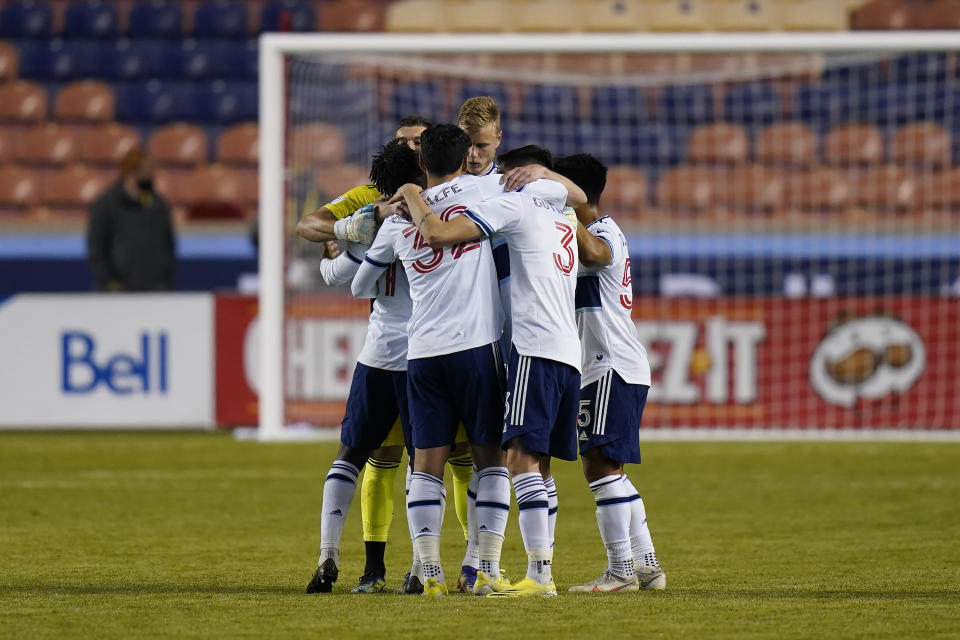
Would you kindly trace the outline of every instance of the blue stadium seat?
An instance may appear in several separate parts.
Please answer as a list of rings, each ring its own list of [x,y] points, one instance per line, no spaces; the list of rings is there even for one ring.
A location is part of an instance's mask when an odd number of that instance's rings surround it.
[[[218,55],[226,56],[230,61],[228,72],[231,77],[246,79],[254,79],[258,78],[259,62],[259,54],[258,43],[255,38],[242,42],[224,41]]]
[[[942,85],[930,85],[922,83],[906,83],[888,82],[861,89],[859,97],[859,117],[862,121],[876,124],[880,126],[890,126],[925,120],[933,120],[951,123],[960,113],[960,105],[955,102],[960,95],[955,88]]]
[[[941,81],[947,77],[949,68],[949,61],[947,53],[931,53],[911,53],[900,56],[893,61],[891,75],[893,79],[902,82],[918,82]]]
[[[178,3],[167,0],[150,0],[138,2],[132,9],[129,16],[129,36],[139,38],[179,38],[182,34],[182,12]]]
[[[706,85],[668,85],[663,91],[658,102],[657,120],[675,124],[700,124],[712,121],[714,117],[713,97],[711,87]]]
[[[771,83],[765,82],[753,82],[731,86],[727,91],[724,97],[724,120],[749,127],[753,127],[771,124],[781,119],[782,112],[779,94]]]
[[[564,122],[547,122],[535,120],[517,120],[505,123],[504,137],[498,150],[498,154],[524,145],[533,144],[546,148],[555,156],[567,155],[584,151],[592,133],[592,129],[588,123],[582,123],[574,119]]]
[[[246,9],[242,2],[230,0],[214,0],[206,2],[198,7],[194,15],[194,32],[197,37],[206,38],[244,38],[246,34]]]
[[[64,29],[65,35],[74,38],[115,38],[117,34],[118,17],[116,7],[110,2],[103,2],[99,0],[88,0],[83,2],[71,3],[66,10],[64,21]]]
[[[311,3],[297,0],[283,0],[270,2],[263,7],[261,14],[261,31],[282,31],[305,32],[315,30],[315,16],[313,7]]]
[[[46,2],[27,2],[19,1],[7,3],[0,11],[0,36],[13,39],[22,39],[26,38],[37,39],[50,38],[52,31],[52,10]]]
[[[180,120],[201,120],[204,114],[201,107],[203,101],[199,99],[197,85],[189,83],[165,82],[158,80],[152,80],[146,83],[130,83],[116,88],[116,106],[117,120],[136,123],[162,123]]]
[[[488,96],[493,98],[500,110],[502,119],[507,118],[510,111],[510,97],[509,92],[505,85],[498,83],[472,83],[463,86],[458,92],[455,99],[454,109],[458,109],[468,98],[480,96]]]
[[[253,120],[257,120],[258,110],[258,97],[257,84],[253,82],[227,82],[219,80],[209,85],[204,85],[198,95],[199,119],[210,122],[229,123]]]
[[[577,121],[579,114],[577,90],[570,86],[550,85],[534,85],[529,88],[522,102],[522,112],[528,120],[535,119],[542,122],[558,123],[568,121]]]
[[[677,165],[683,157],[690,128],[683,126],[670,126],[646,124],[635,127],[599,126],[595,127],[592,136],[585,138],[586,149],[604,162],[610,164],[626,164],[658,169]]]
[[[879,62],[853,63],[838,63],[827,59],[827,66],[822,72],[820,80],[824,83],[845,83],[858,86],[865,86],[880,81],[883,76],[883,69]]]
[[[99,59],[98,63],[99,75],[119,80],[134,80],[152,78],[162,74],[168,66],[167,57],[169,42],[154,40],[121,40],[105,43],[99,52]]]
[[[334,124],[345,124],[358,121],[368,114],[368,120],[376,119],[377,97],[375,91],[363,83],[354,81],[340,85],[336,91],[322,91],[309,84],[299,85],[292,87],[288,106],[293,120],[298,122],[315,121],[322,121]],[[392,119],[387,121],[387,126],[393,127],[391,134],[396,129]]]
[[[443,90],[435,84],[430,82],[417,82],[398,86],[390,99],[387,120],[396,121],[405,116],[414,113],[420,114],[434,122],[446,121],[447,115],[447,106]]]
[[[217,78],[227,75],[232,61],[222,53],[223,46],[219,43],[200,40],[188,39],[178,44],[169,59],[174,76],[186,80],[197,80],[211,78]]]
[[[857,86],[844,83],[817,83],[801,87],[794,98],[793,117],[811,126],[815,132],[821,134],[839,124],[858,119],[860,115],[861,89]]]
[[[65,41],[60,38],[46,41],[21,41],[20,46],[20,75],[25,78],[60,81],[67,81],[77,78],[99,75],[98,60],[100,43],[87,41]]]
[[[598,87],[594,92],[591,98],[591,120],[600,127],[606,123],[634,124],[646,119],[646,99],[642,89],[634,86],[622,86],[614,86]]]

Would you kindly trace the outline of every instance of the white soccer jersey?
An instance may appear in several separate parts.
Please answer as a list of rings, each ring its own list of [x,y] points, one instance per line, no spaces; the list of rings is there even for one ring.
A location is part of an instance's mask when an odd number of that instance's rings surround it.
[[[611,218],[604,216],[588,224],[586,228],[590,233],[606,242],[610,247],[612,260],[607,266],[591,268],[581,266],[578,276],[576,294],[576,316],[583,353],[582,385],[586,386],[600,378],[610,369],[614,369],[626,383],[651,385],[651,373],[646,350],[638,339],[636,327],[631,318],[632,299],[632,280],[626,239],[620,228]]]
[[[520,355],[538,357],[565,363],[579,370],[581,365],[580,343],[577,333],[574,302],[576,282],[577,248],[574,229],[563,212],[567,191],[560,182],[538,181],[516,193],[506,193],[473,206],[465,213],[488,235],[498,234],[506,239],[510,255],[511,302],[513,334],[512,341]]]
[[[411,313],[412,307],[406,275],[395,261],[382,274],[375,282],[376,290],[364,343],[358,355],[358,362],[370,367],[393,371],[407,371],[407,326]],[[333,260],[322,260],[321,272],[327,285],[345,284],[353,278],[363,261],[350,249],[363,247],[351,243],[350,247]]]
[[[426,244],[412,223],[395,215],[382,225],[354,281],[354,294],[363,297],[369,295],[368,284],[377,269],[383,269],[397,259],[401,260],[408,279],[413,306],[408,329],[408,359],[437,356],[465,350],[493,343],[500,338],[504,317],[500,301],[490,243],[483,240],[462,243],[449,248],[433,248]],[[493,180],[470,175],[463,175],[424,191],[422,197],[441,220],[447,220],[462,213],[466,207],[484,199],[494,183],[498,185],[496,193],[503,193],[498,176],[492,176]]]

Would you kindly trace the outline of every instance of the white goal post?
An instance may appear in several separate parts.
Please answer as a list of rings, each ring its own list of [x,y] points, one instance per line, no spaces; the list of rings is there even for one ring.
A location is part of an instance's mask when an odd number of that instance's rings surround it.
[[[257,373],[259,377],[259,440],[282,440],[285,427],[284,328],[285,254],[291,231],[285,224],[287,177],[285,139],[288,94],[286,62],[289,57],[325,54],[367,55],[374,54],[456,54],[473,53],[498,54],[550,53],[577,54],[737,53],[868,52],[960,52],[960,32],[946,31],[916,32],[779,33],[561,34],[476,34],[458,35],[442,34],[402,35],[380,34],[289,34],[267,33],[260,36],[259,67],[259,348]]]

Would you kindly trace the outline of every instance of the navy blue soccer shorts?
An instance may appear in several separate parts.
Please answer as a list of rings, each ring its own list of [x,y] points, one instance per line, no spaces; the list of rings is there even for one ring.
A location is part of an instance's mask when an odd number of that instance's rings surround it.
[[[468,442],[475,444],[495,444],[499,442],[504,392],[504,369],[498,343],[494,343],[444,355],[409,360],[407,389],[413,444],[415,448],[425,449],[443,446],[453,446],[460,423],[464,425]]]
[[[357,363],[351,384],[341,430],[341,443],[359,449],[372,450],[378,448],[387,437],[399,416],[409,450],[409,437],[410,421],[406,389],[407,385],[407,371],[391,371],[367,366],[361,363]]]
[[[626,383],[612,368],[599,379],[581,389],[577,427],[580,453],[597,450],[609,459],[622,464],[641,462],[639,439],[639,428],[649,389],[647,385]]]
[[[507,391],[501,443],[505,446],[516,437],[526,449],[539,454],[572,461],[577,459],[576,426],[581,377],[578,370],[566,364],[543,358],[519,355],[515,346],[511,350],[510,363],[508,368]]]

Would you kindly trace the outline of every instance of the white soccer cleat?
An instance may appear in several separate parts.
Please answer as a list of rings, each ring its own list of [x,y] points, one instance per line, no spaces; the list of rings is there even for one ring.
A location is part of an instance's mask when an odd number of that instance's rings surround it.
[[[580,585],[570,587],[568,591],[577,592],[614,593],[618,592],[639,591],[640,587],[640,583],[636,575],[627,578],[615,575],[607,569],[599,578]]]
[[[666,588],[666,580],[665,573],[661,567],[645,566],[638,566],[635,570],[641,590],[661,590]]]

